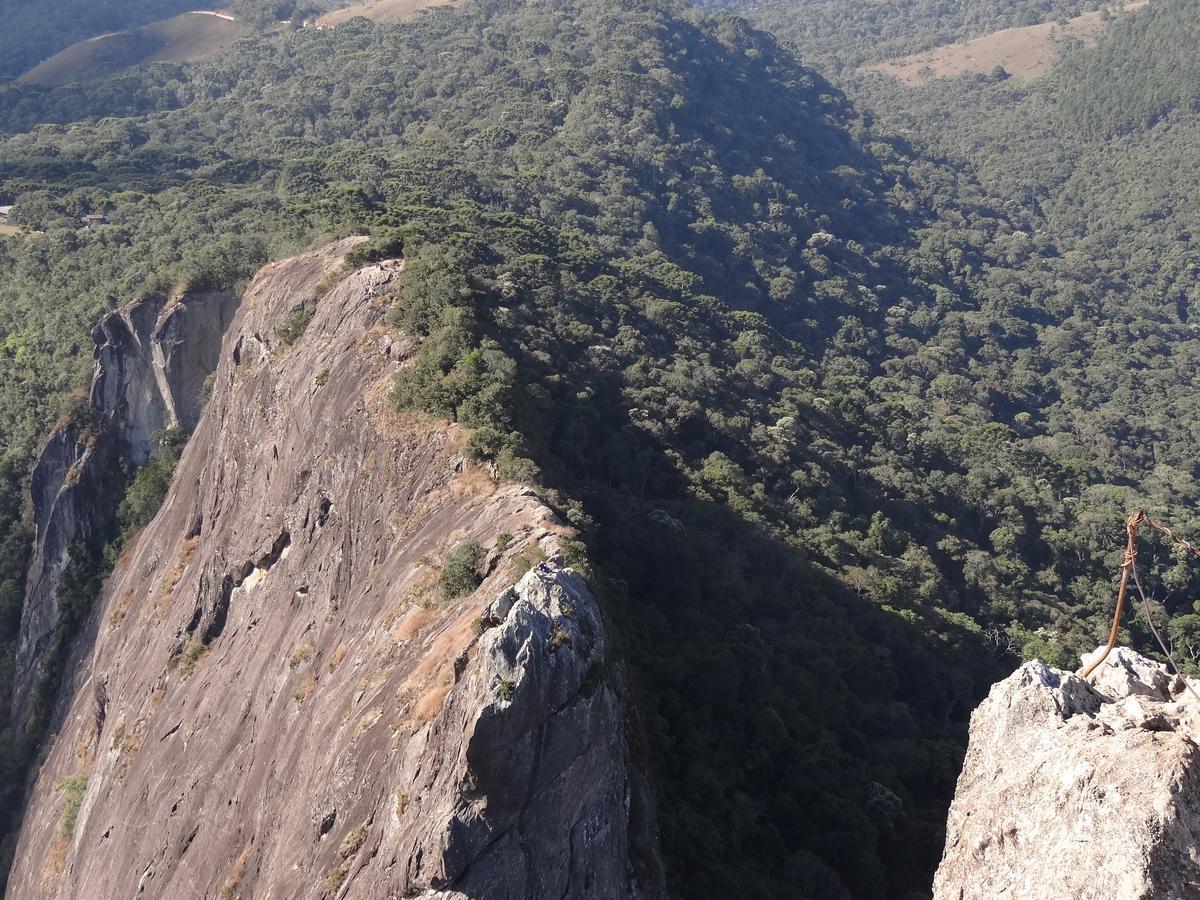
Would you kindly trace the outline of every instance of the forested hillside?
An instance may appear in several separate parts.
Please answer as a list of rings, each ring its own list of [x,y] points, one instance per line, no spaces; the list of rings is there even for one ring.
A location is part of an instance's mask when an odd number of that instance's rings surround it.
[[[1128,19],[1114,23],[1102,44],[1094,50],[1075,54],[1063,66],[1052,89],[1058,93],[1067,124],[1087,139],[1097,140],[1148,128],[1177,108],[1200,113],[1200,62],[1192,51],[1200,40],[1200,22],[1193,7],[1179,0],[1158,0]]]
[[[1107,258],[1065,209],[1092,202],[1114,217],[1137,209],[1104,197],[1094,168],[1063,169],[1053,196],[1021,170],[989,171],[981,135],[975,167],[889,135],[822,77],[741,20],[646,0],[486,1],[391,29],[356,21],[334,30],[264,34],[194,69],[162,65],[104,82],[53,89],[10,85],[0,93],[0,201],[42,235],[9,237],[0,247],[0,426],[7,477],[0,522],[0,640],[13,640],[26,536],[18,500],[36,444],[85,376],[89,327],[101,313],[143,292],[238,283],[263,261],[350,230],[375,233],[375,251],[409,258],[391,321],[423,343],[394,397],[402,409],[458,420],[473,429],[471,453],[494,460],[505,477],[540,482],[585,540],[581,547],[637,690],[642,750],[657,787],[671,889],[677,896],[902,897],[927,893],[973,703],[1024,653],[1067,664],[1102,633],[1126,510],[1142,502],[1196,533],[1193,387],[1200,347],[1187,320],[1196,296],[1190,233],[1114,221],[1123,253]],[[1147,548],[1157,594],[1179,613],[1200,591],[1196,570]],[[870,96],[897,129],[940,107],[934,88],[923,106],[886,105],[887,85]],[[10,809],[30,747],[6,747]],[[936,15],[942,29],[972,30],[977,19]],[[106,213],[110,227],[80,229],[79,215]],[[915,19],[905,50],[925,41],[927,19]],[[1133,179],[1139,144],[1120,157]],[[974,81],[969,90],[1024,90]]]
[[[1076,48],[1047,75],[1027,82],[998,76],[966,76],[912,89],[881,75],[856,75],[843,66],[839,78],[859,108],[874,115],[881,130],[903,136],[918,154],[934,158],[978,184],[990,203],[1027,222],[1022,240],[1038,247],[1027,261],[996,266],[990,276],[1018,279],[1029,302],[1021,316],[1032,325],[1030,351],[1018,351],[1016,359],[1040,359],[1046,378],[1038,403],[1047,417],[1049,438],[1075,444],[1101,467],[1087,479],[1092,493],[1107,483],[1126,506],[1148,505],[1189,533],[1197,533],[1194,381],[1199,348],[1195,336],[1200,250],[1194,237],[1200,224],[1200,188],[1192,174],[1200,163],[1200,79],[1191,50],[1199,36],[1193,7],[1179,0],[1158,0],[1114,19],[1095,48]],[[1169,553],[1155,560],[1154,608],[1187,666],[1200,662],[1195,563]],[[830,51],[841,60],[855,60],[856,25],[838,34]],[[1157,653],[1139,613],[1126,636],[1144,652]],[[1078,601],[1077,587],[1065,584],[1061,596],[1070,603]],[[1052,297],[1065,280],[1073,283],[1064,301]],[[1082,545],[1095,541],[1072,525]]]
[[[300,20],[351,4],[351,0],[198,0],[54,0],[53,4],[34,0],[0,0],[0,12],[4,16],[5,30],[0,36],[0,82],[21,75],[56,53],[78,42],[137,28],[184,12],[219,10],[235,16],[247,25],[269,30],[290,19]],[[137,45],[108,49],[105,53],[137,58]]]

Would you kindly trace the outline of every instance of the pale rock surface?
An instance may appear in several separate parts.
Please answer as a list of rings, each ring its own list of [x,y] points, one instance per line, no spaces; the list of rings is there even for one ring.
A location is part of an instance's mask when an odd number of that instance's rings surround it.
[[[1166,669],[1125,648],[1116,649],[1088,681],[1036,661],[1027,663],[993,689],[971,718],[969,747],[949,816],[945,852],[934,883],[934,900],[1183,900],[1200,896],[1200,702]]]
[[[341,262],[356,241],[352,239],[265,268],[251,285],[223,344],[211,394],[160,513],[120,557],[77,648],[44,762],[32,786],[6,896],[12,900],[348,898],[658,898],[663,892],[651,795],[631,757],[626,690],[587,584],[558,556],[559,542],[574,535],[527,486],[501,484],[461,455],[466,436],[454,426],[392,412],[388,391],[413,344],[382,324],[402,262],[381,262],[347,274]],[[446,554],[463,540],[477,540],[487,552],[479,590],[448,600],[436,580]],[[276,329],[305,303],[316,311],[300,339],[285,345]],[[67,826],[72,793],[79,803],[72,825]]]

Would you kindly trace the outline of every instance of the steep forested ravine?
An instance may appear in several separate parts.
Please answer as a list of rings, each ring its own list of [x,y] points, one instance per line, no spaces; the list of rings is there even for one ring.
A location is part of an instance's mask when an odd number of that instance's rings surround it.
[[[1031,81],[1005,77],[1004,73],[943,79],[913,89],[879,74],[864,74],[823,62],[882,131],[903,136],[919,155],[935,158],[965,178],[938,191],[948,198],[966,189],[1025,225],[1007,243],[994,245],[982,296],[999,319],[1016,320],[1032,342],[1013,356],[1019,383],[1040,386],[1037,404],[1046,420],[1044,438],[1065,454],[1096,467],[1086,475],[1087,495],[1062,498],[1076,513],[1061,519],[1053,504],[1036,515],[1072,543],[1062,553],[1119,540],[1123,510],[1146,505],[1187,533],[1197,532],[1194,404],[1196,271],[1200,266],[1200,249],[1193,238],[1200,223],[1200,193],[1194,177],[1200,120],[1193,98],[1200,92],[1200,79],[1192,53],[1198,26],[1190,3],[1158,0],[1111,18],[1094,48],[1062,46],[1060,61],[1050,72]],[[1156,616],[1194,665],[1197,634],[1195,567],[1165,545],[1155,547],[1152,597]],[[1056,590],[1077,615],[1046,634],[1073,654],[1086,649],[1088,632],[1071,628],[1085,616],[1084,585],[1065,581]],[[850,23],[826,44],[825,53],[844,62],[852,59],[864,28]],[[1158,652],[1143,621],[1135,616],[1125,637],[1151,655]],[[957,14],[968,19],[986,19],[987,2],[962,3]],[[1116,500],[1110,514],[1092,517],[1097,499]],[[1015,308],[1000,292],[1018,284],[1023,298]],[[738,5],[761,22],[758,7]],[[923,20],[930,25],[947,19],[936,14]],[[1044,5],[1044,22],[1058,13]]]
[[[259,264],[356,230],[374,234],[359,259],[404,255],[407,264],[391,295],[390,327],[420,342],[392,397],[402,412],[456,421],[472,431],[467,451],[508,480],[537,482],[580,535],[591,579],[637,698],[637,749],[655,784],[669,887],[676,896],[899,897],[928,891],[973,702],[1024,654],[1064,663],[1100,633],[1126,507],[1168,503],[1186,528],[1196,491],[1186,385],[1196,346],[1179,292],[1190,256],[1162,254],[1133,283],[1083,241],[1068,247],[1069,217],[1002,191],[991,170],[895,135],[897,115],[881,112],[886,128],[790,52],[737,18],[647,0],[520,3],[489,0],[390,29],[355,20],[335,30],[262,34],[197,67],[159,65],[88,85],[0,88],[0,202],[32,230],[0,243],[0,426],[5,478],[0,520],[0,638],[10,649],[17,636],[28,542],[20,498],[36,446],[88,369],[88,330],[101,314],[141,295],[243,286]],[[1179,602],[1200,587],[1193,571],[1150,549],[1147,564]],[[9,723],[3,753],[9,799],[21,796],[21,723]],[[1157,301],[1148,300],[1170,264],[1179,270]],[[1075,175],[1078,202],[1096,201],[1092,185]],[[80,228],[85,213],[104,213],[108,226]]]

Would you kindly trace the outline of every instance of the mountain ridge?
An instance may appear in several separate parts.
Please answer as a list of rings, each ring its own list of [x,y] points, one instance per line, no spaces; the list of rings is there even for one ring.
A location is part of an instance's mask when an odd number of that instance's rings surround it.
[[[274,333],[339,265],[354,240],[268,267],[254,282],[224,342],[212,394],[160,512],[119,558],[76,649],[49,756],[32,785],[8,897],[71,897],[180,890],[203,877],[208,891],[351,897],[434,888],[455,895],[660,897],[651,868],[643,891],[632,869],[634,845],[648,839],[620,824],[642,800],[624,737],[625,721],[596,608],[583,580],[556,553],[565,530],[527,487],[499,485],[453,454],[451,438],[438,423],[384,422],[373,397],[404,358],[404,343],[370,330],[384,312],[377,300],[400,266],[387,260],[350,273],[320,298],[303,334],[287,344]],[[473,540],[489,544],[482,585],[438,593],[438,562]],[[323,437],[302,423],[328,417],[339,425]],[[641,828],[653,835],[653,807],[640,806]],[[652,843],[637,851],[653,864]]]
[[[878,115],[733,15],[706,16],[670,3],[480,2],[391,29],[359,20],[333,30],[258,36],[197,67],[161,67],[70,90],[8,89],[0,97],[13,134],[0,142],[0,184],[16,219],[45,227],[37,242],[5,242],[0,260],[0,406],[15,497],[32,444],[75,365],[70,343],[101,313],[147,289],[237,287],[264,263],[354,232],[374,235],[352,253],[356,263],[405,258],[385,298],[387,341],[403,341],[410,362],[376,393],[378,408],[403,420],[451,421],[471,464],[537,489],[575,533],[564,550],[584,571],[629,674],[671,890],[681,896],[885,897],[928,889],[974,702],[1024,655],[1059,661],[1096,640],[1110,601],[1111,537],[1131,503],[1165,506],[1192,493],[1187,394],[1172,390],[1170,371],[1191,353],[1187,293],[1146,300],[1154,275],[1135,268],[1136,301],[1124,303],[1125,274],[1043,215],[1036,202],[981,187],[985,173],[880,128]],[[1195,581],[1152,546],[1164,593],[1176,614]],[[301,333],[312,303],[299,303],[283,332]],[[1123,342],[1135,341],[1148,367],[1121,364]],[[107,228],[80,229],[80,215],[104,212]],[[19,514],[0,523],[17,547]]]

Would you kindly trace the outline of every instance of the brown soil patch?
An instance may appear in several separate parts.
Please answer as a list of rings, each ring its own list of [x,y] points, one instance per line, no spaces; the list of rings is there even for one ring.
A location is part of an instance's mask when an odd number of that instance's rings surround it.
[[[1032,78],[1049,70],[1057,61],[1061,47],[1068,41],[1078,40],[1088,45],[1094,44],[1108,24],[1102,11],[1093,11],[1068,20],[1064,26],[1052,22],[1032,26],[1006,29],[968,41],[947,45],[920,53],[864,67],[861,71],[877,71],[890,76],[909,86],[919,86],[937,78],[946,78],[968,73],[989,73],[1001,65],[1012,75],[1021,78]],[[1109,6],[1108,12],[1113,16],[1145,6],[1150,0],[1130,0]]]

